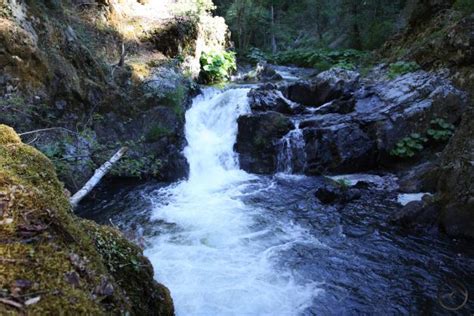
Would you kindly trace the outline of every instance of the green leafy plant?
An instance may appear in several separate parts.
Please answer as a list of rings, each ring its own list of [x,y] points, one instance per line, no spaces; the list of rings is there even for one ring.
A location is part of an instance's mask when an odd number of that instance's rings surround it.
[[[441,118],[436,118],[429,123],[431,123],[431,127],[427,130],[427,133],[429,137],[436,141],[446,141],[453,135],[455,128],[455,126]]]
[[[420,69],[420,66],[415,62],[398,61],[389,65],[388,76],[391,80],[399,76],[404,74],[409,73],[416,71]]]
[[[235,53],[233,52],[211,52],[207,53],[203,53],[200,59],[201,68],[201,72],[200,74],[203,81],[207,83],[216,83],[228,80],[232,72],[237,69]]]
[[[415,156],[419,152],[424,149],[424,145],[428,140],[427,138],[418,133],[414,133],[409,136],[404,138],[396,144],[394,148],[390,151],[390,155],[402,158],[411,158]]]

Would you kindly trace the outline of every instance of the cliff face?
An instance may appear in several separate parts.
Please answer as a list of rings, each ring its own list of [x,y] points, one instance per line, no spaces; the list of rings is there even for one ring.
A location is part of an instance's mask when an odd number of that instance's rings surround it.
[[[474,91],[474,6],[467,1],[453,1],[419,0],[407,30],[387,43],[381,51],[381,55],[389,61],[404,60],[414,60],[425,69],[439,72],[452,79],[453,83],[470,94],[470,110],[464,112],[460,125],[449,143],[441,154],[440,161],[434,173],[438,176],[437,192],[435,202],[436,208],[440,212],[436,216],[440,221],[441,227],[452,236],[474,237],[474,216],[473,163],[474,159],[473,144],[474,119],[472,110]]]
[[[94,1],[50,0],[46,1],[8,0],[0,4],[0,96],[1,123],[9,124],[19,131],[56,127],[62,128],[30,135],[25,139],[44,152],[55,163],[61,179],[73,190],[77,189],[103,161],[122,145],[130,147],[129,155],[113,170],[116,176],[153,176],[163,180],[172,180],[187,175],[187,164],[180,151],[184,145],[184,113],[196,88],[191,79],[199,74],[199,56],[205,50],[223,50],[227,43],[227,28],[222,18],[212,17],[205,8],[194,5],[184,5],[179,1],[99,0]]]
[[[1,262],[0,275],[0,286],[2,290],[0,305],[0,314],[25,313],[38,315],[53,314],[60,310],[66,314],[123,314],[128,312],[135,315],[173,315],[173,304],[167,289],[153,280],[153,272],[150,262],[142,255],[142,251],[136,246],[128,241],[116,229],[103,227],[89,221],[83,220],[73,215],[62,185],[57,178],[52,164],[45,156],[32,147],[22,143],[12,128],[0,124],[0,258]]]
[[[441,157],[441,162],[439,172],[438,195],[440,199],[442,208],[441,217],[441,224],[448,234],[455,236],[466,236],[474,238],[474,121],[473,117],[474,113],[472,110],[465,115],[460,127],[447,146]]]
[[[381,55],[390,61],[405,60],[414,60],[426,70],[433,70],[446,72],[460,88],[474,95],[474,14],[469,12],[469,8],[456,6],[453,1],[418,0],[406,30],[387,42],[381,51]]]

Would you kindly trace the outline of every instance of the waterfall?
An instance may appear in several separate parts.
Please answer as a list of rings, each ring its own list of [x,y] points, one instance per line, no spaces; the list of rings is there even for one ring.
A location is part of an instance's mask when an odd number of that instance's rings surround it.
[[[298,121],[294,121],[295,129],[292,130],[287,134],[278,142],[277,147],[278,152],[277,157],[277,171],[280,172],[289,174],[296,173],[302,173],[304,170],[306,159],[305,147],[305,143],[302,131],[299,126],[300,122]]]
[[[305,231],[288,223],[279,225],[275,219],[267,217],[268,211],[247,205],[241,198],[259,184],[259,177],[247,173],[239,169],[238,158],[233,149],[237,135],[237,117],[250,111],[247,96],[249,89],[232,89],[224,91],[209,89],[194,99],[192,107],[186,114],[186,137],[189,145],[183,150],[190,166],[189,179],[156,191],[152,197],[154,208],[151,219],[159,225],[158,233],[147,241],[150,246],[144,251],[155,267],[157,280],[169,287],[174,301],[177,315],[298,315],[309,306],[316,291],[314,285],[304,284],[295,279],[293,273],[276,265],[278,254],[296,243],[311,242]]]

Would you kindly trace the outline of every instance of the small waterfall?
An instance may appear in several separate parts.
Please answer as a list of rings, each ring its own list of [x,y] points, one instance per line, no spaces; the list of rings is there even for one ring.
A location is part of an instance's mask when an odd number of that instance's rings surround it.
[[[277,157],[277,171],[280,172],[289,174],[298,173],[303,173],[306,161],[305,143],[302,131],[299,126],[300,122],[295,120],[295,129],[291,131],[280,140],[277,145],[278,154]]]
[[[177,315],[218,315],[223,316],[298,315],[307,308],[318,291],[313,284],[309,284],[296,278],[290,268],[280,268],[276,262],[280,253],[295,245],[311,242],[311,238],[301,228],[286,222],[280,223],[273,218],[267,218],[268,210],[248,205],[242,201],[242,196],[254,191],[254,187],[260,180],[257,176],[246,173],[239,168],[238,158],[233,149],[236,140],[238,127],[237,120],[239,116],[250,111],[247,96],[249,89],[232,89],[221,91],[209,89],[194,99],[192,107],[186,114],[186,136],[188,143],[184,153],[190,165],[190,176],[188,180],[157,190],[151,198],[154,204],[151,220],[156,220],[158,232],[148,240],[150,246],[145,251],[156,269],[156,278],[170,288],[175,305]]]

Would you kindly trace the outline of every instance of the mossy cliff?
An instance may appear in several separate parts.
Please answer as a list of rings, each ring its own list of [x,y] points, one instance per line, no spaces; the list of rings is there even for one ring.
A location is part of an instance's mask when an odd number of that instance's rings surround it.
[[[93,171],[122,146],[129,146],[129,151],[113,171],[112,175],[128,177],[154,177],[168,182],[187,175],[187,163],[181,152],[185,145],[184,130],[184,114],[197,88],[192,79],[198,76],[200,54],[207,50],[224,50],[227,44],[227,28],[222,18],[212,16],[209,10],[212,1],[197,2],[181,0],[177,1],[100,0],[84,1],[61,0],[35,1],[31,0],[19,1],[7,0],[0,3],[0,123],[10,125],[20,132],[53,127],[62,128],[29,135],[24,140],[44,152],[54,163],[61,179],[71,191],[77,190],[92,175]]]
[[[74,216],[63,186],[58,180],[52,164],[45,156],[31,146],[23,144],[12,128],[0,124],[0,314],[18,314],[47,315],[60,313],[80,315],[119,314],[148,315],[173,315],[173,304],[168,290],[153,280],[153,271],[150,263],[143,255],[139,248],[127,240],[114,228],[101,226]]]

